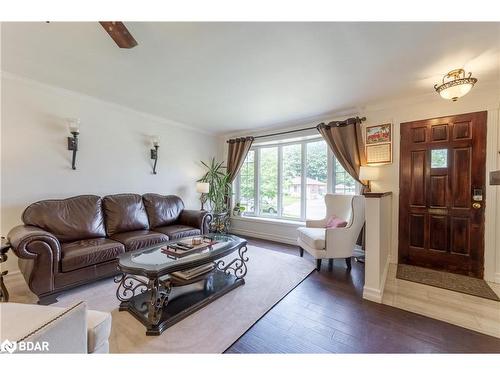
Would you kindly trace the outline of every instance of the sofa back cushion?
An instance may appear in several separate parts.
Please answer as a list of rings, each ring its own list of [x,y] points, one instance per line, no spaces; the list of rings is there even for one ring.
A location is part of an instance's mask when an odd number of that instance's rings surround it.
[[[151,229],[172,224],[176,221],[184,208],[184,204],[180,197],[173,195],[165,195],[167,196],[151,193],[142,195],[144,203],[148,216]]]
[[[55,235],[58,240],[62,242],[67,242],[91,238],[103,237],[106,236],[103,218],[103,214],[101,205],[102,201],[100,197],[92,195],[83,195],[64,199],[40,201],[32,204],[26,208],[22,216],[22,221],[27,225],[31,225],[39,227]]]
[[[148,219],[141,195],[135,194],[117,194],[115,195],[110,195],[103,198],[103,207],[107,234],[110,236],[117,233],[139,230],[148,229],[149,227]]]

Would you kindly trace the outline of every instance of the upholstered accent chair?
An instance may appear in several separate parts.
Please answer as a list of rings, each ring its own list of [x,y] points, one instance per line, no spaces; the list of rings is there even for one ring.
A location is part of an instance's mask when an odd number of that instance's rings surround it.
[[[333,264],[333,259],[343,258],[346,262],[347,268],[351,270],[351,258],[354,254],[355,245],[365,221],[365,207],[364,196],[358,195],[351,196],[347,195],[328,194],[325,196],[326,212],[326,218],[319,220],[306,220],[306,227],[302,227],[298,228],[298,236],[297,243],[302,257],[305,250],[315,258],[317,263],[317,270],[320,271],[322,259],[328,259],[330,268]],[[333,215],[346,221],[347,225],[344,227],[326,228],[326,224]]]

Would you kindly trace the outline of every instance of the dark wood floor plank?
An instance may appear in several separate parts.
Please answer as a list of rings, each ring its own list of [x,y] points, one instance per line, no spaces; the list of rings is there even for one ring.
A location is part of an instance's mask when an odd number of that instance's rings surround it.
[[[347,272],[344,260],[337,260],[330,272],[326,266],[319,272],[314,272],[310,275],[266,314],[225,352],[228,353],[500,353],[500,339],[440,321],[389,306],[375,303],[361,299],[364,282],[364,264],[353,262],[351,272]],[[297,247],[260,239],[248,238],[249,244],[272,250],[300,256]],[[305,253],[304,258],[314,263],[314,259]]]

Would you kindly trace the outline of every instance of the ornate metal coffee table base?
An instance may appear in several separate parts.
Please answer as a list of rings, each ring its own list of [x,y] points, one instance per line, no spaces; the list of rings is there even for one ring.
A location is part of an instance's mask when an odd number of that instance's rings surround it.
[[[122,300],[119,311],[128,311],[146,327],[146,335],[159,335],[166,329],[234,289],[244,284],[244,280],[221,270],[216,269],[205,278],[186,285],[178,286],[170,285],[170,281],[152,280],[148,282],[132,283],[129,289],[131,294],[133,288],[137,285],[136,291],[144,291],[126,300]],[[137,280],[134,276],[125,275],[125,280],[121,279],[115,280],[121,284],[131,277]],[[119,287],[117,295],[121,292]]]

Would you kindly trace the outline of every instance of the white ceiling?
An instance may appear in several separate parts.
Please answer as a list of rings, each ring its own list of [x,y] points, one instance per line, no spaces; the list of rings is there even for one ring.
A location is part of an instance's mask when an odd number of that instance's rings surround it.
[[[461,66],[473,71],[480,84],[500,82],[500,23],[223,23],[151,23],[127,22],[127,27],[139,43],[138,47],[128,50],[119,49],[97,22],[84,23],[2,23],[2,64],[3,70],[50,84],[77,91],[208,131],[220,133],[298,123],[302,120],[354,109],[369,103],[429,93],[446,72]]]

